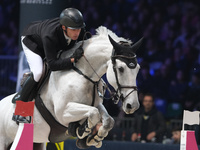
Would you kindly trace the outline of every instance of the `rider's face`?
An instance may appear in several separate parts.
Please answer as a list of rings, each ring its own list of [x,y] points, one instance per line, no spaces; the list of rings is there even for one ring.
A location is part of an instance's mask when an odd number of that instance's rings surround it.
[[[66,32],[64,33],[73,40],[77,40],[81,31],[81,27],[80,29],[74,29],[66,28],[66,27],[62,25],[62,29]]]
[[[77,40],[81,31],[81,29],[73,29],[67,28],[67,36],[71,38],[73,40]]]

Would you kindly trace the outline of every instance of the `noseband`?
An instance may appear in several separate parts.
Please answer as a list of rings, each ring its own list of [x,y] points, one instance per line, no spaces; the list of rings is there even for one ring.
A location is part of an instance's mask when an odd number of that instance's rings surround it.
[[[113,100],[116,105],[119,101],[120,100],[122,100],[122,103],[132,92],[133,94],[133,92],[138,90],[137,86],[123,85],[122,86],[119,82],[118,75],[116,67],[116,59],[119,59],[123,61],[123,60],[127,61],[125,60],[134,60],[133,62],[131,61],[129,68],[134,69],[137,65],[136,56],[130,57],[122,55],[117,55],[113,56],[113,55],[111,56],[113,67],[113,69],[115,76],[118,88],[115,92],[113,96]],[[123,88],[129,89],[133,89],[124,97],[124,96],[121,91]],[[134,64],[132,63],[135,62]]]

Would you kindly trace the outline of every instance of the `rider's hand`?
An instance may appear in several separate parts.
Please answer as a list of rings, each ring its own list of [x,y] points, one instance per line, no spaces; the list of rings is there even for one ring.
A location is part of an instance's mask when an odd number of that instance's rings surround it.
[[[77,48],[72,56],[72,59],[73,57],[76,63],[83,55],[83,51],[84,52],[82,47],[80,46],[81,47]]]
[[[75,62],[74,58],[71,58],[71,63],[74,63]]]

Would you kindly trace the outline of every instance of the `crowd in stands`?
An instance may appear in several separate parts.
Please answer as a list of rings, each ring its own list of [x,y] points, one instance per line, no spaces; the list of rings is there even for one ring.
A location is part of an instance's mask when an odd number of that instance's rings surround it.
[[[175,119],[181,119],[182,115],[183,109],[192,110],[200,110],[200,11],[199,0],[190,0],[186,1],[178,0],[72,0],[72,7],[78,8],[82,13],[86,24],[86,30],[92,32],[90,33],[95,34],[95,29],[102,25],[111,30],[119,36],[132,40],[134,42],[144,36],[144,40],[142,46],[137,52],[138,63],[140,64],[141,68],[138,75],[137,80],[139,99],[142,105],[143,97],[145,93],[152,93],[154,97],[154,102],[157,109],[162,113],[166,120]],[[19,21],[19,2],[14,0],[0,0],[0,55],[18,55]],[[125,114],[120,110],[120,106],[115,104],[110,100],[104,100],[104,104],[111,116],[116,117],[124,116]]]
[[[140,71],[137,78],[137,84],[139,91],[139,99],[142,99],[144,93],[153,93],[155,100],[155,104],[159,110],[163,113],[166,118],[178,118],[183,117],[181,113],[183,109],[192,110],[200,110],[200,37],[200,5],[198,0],[183,1],[179,0],[124,0],[73,0],[73,6],[81,11],[84,17],[86,24],[86,30],[90,31],[93,34],[95,34],[95,29],[102,25],[113,31],[119,36],[135,41],[144,36],[144,41],[142,47],[138,50],[137,55],[138,61],[141,67]],[[1,0],[0,5],[0,55],[18,55],[18,45],[19,3],[14,0]],[[105,102],[105,105],[113,116],[117,116],[121,110],[111,102]]]
[[[200,15],[198,1],[180,1],[176,0],[172,1],[156,0],[104,0],[100,1],[92,0],[75,0],[74,4],[83,14],[86,21],[87,29],[95,35],[95,30],[98,26],[103,25],[110,29],[118,35],[132,40],[133,42],[144,36],[145,40],[144,39],[143,47],[138,50],[137,55],[139,63],[142,66],[137,79],[137,84],[139,88],[140,97],[147,92],[153,93],[158,102],[157,105],[166,116],[167,117],[182,117],[181,112],[182,109],[195,110],[199,110],[200,88],[200,69],[199,65],[200,61],[199,53],[200,47]],[[167,116],[167,112],[172,112],[173,109],[177,115]],[[161,104],[162,104],[166,107],[162,108]]]
[[[120,36],[127,38],[133,41],[137,41],[139,38],[144,37],[144,42],[141,48],[137,52],[137,57],[141,68],[137,78],[137,82],[139,97],[142,106],[143,97],[145,93],[152,93],[155,98],[155,105],[159,111],[163,113],[166,121],[173,119],[182,119],[183,115],[182,116],[183,109],[191,110],[200,110],[200,52],[200,15],[198,1],[185,1],[175,0],[171,1],[157,0],[104,0],[100,1],[92,0],[74,0],[74,6],[76,7],[82,12],[87,25],[86,29],[95,35],[95,29],[101,25],[105,26]],[[110,114],[118,118],[116,124],[117,127],[118,121],[123,116],[130,117],[130,115],[125,115],[118,105],[113,104],[113,102],[109,100],[104,100],[104,104]],[[174,139],[173,129],[167,129],[165,136],[172,137],[172,141],[179,139]],[[110,139],[116,139],[115,133],[111,135]],[[124,130],[120,135],[123,137]]]
[[[13,0],[1,0],[0,3],[0,55],[18,55],[18,49],[19,25],[19,1]]]

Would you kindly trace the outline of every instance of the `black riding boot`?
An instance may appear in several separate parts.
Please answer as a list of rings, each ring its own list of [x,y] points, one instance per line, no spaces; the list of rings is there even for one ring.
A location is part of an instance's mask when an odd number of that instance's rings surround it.
[[[12,100],[12,103],[16,103],[16,101],[20,100],[24,102],[27,102],[32,91],[35,87],[37,85],[37,81],[36,83],[33,77],[33,74],[31,73],[26,79],[23,84],[22,87],[21,91],[20,91],[16,94]],[[26,117],[21,116],[17,115],[13,115],[13,116],[12,120],[16,121],[18,123],[30,123],[30,121],[26,119]]]

